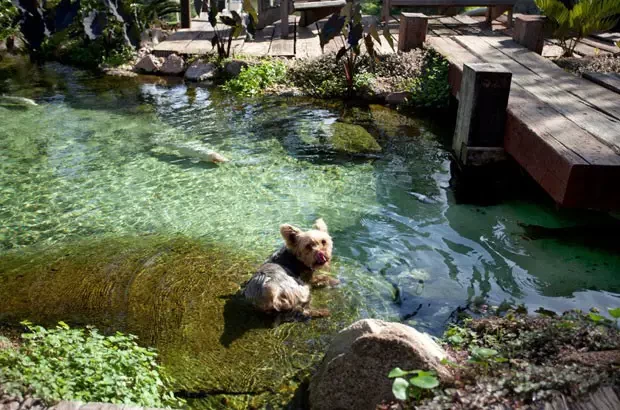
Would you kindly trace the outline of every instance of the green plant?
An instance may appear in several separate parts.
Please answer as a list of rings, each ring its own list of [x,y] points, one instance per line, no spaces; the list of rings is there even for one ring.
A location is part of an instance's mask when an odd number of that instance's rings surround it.
[[[433,389],[439,386],[439,381],[436,376],[435,372],[419,370],[405,371],[397,367],[392,370],[388,375],[389,378],[395,378],[392,387],[392,391],[395,397],[400,400],[405,400],[412,398],[415,400],[419,400],[423,397],[424,393]],[[413,374],[413,377],[406,379],[405,377]]]
[[[616,15],[620,14],[620,0],[581,0],[574,5],[570,11],[560,0],[534,0],[537,6],[556,26],[554,35],[557,37],[563,50],[565,56],[572,56],[579,40],[595,32],[605,31],[614,27],[617,21]]]
[[[146,407],[157,407],[180,404],[170,392],[166,393],[160,367],[156,362],[157,354],[151,349],[141,347],[136,344],[136,337],[120,333],[110,336],[103,336],[95,328],[81,329],[72,329],[61,321],[55,329],[48,329],[23,322],[29,331],[21,336],[21,343],[19,347],[0,350],[0,383],[8,394],[21,396],[27,392],[49,404],[62,400],[73,400],[133,404]]]
[[[409,105],[418,108],[443,108],[449,104],[450,96],[450,86],[448,80],[449,63],[445,58],[435,51],[431,49],[426,55],[420,75],[406,81],[404,87],[410,94],[406,102]]]
[[[245,96],[255,96],[260,94],[268,87],[274,84],[280,83],[284,81],[286,77],[286,66],[282,61],[276,60],[266,60],[256,65],[249,66],[244,68],[237,77],[229,80],[223,86],[224,90],[236,93]]]
[[[10,0],[0,0],[0,41],[7,41],[7,49],[11,49],[15,38],[21,35],[17,20],[20,13]]]
[[[212,39],[212,45],[217,51],[218,56],[220,60],[229,57],[231,48],[232,40],[240,36],[245,29],[247,35],[253,36],[255,32],[255,28],[258,21],[258,15],[251,3],[251,0],[242,0],[242,10],[248,14],[248,22],[244,21],[241,15],[235,11],[230,11],[230,15],[223,14],[217,7],[219,2],[216,0],[209,0],[209,9],[208,16],[209,22],[214,29],[215,34]],[[222,25],[228,27],[227,29],[221,29]]]
[[[360,3],[361,7],[361,11],[363,15],[370,15],[379,16],[381,13],[382,9],[382,5],[381,1],[377,0],[362,0]]]
[[[347,88],[350,94],[351,94],[355,87],[355,78],[359,71],[359,58],[361,54],[361,41],[363,40],[367,53],[373,60],[377,60],[377,54],[375,48],[375,42],[380,44],[381,40],[375,24],[370,25],[368,34],[364,34],[364,28],[362,22],[361,6],[359,2],[347,2],[346,6],[342,10],[343,16],[339,12],[335,13],[330,17],[321,30],[319,37],[322,50],[332,40],[338,36],[342,42],[342,46],[336,54],[336,60],[337,62],[342,60]],[[394,48],[392,37],[386,24],[383,31],[383,36],[392,48]]]
[[[152,23],[180,13],[180,4],[172,0],[132,0],[129,4],[129,8],[132,10],[136,24],[141,31],[148,29]]]

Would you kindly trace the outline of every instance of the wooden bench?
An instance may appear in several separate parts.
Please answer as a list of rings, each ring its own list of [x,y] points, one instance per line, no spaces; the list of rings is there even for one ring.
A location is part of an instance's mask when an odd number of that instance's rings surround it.
[[[299,24],[301,27],[305,27],[329,15],[338,11],[346,5],[346,0],[332,0],[310,1],[297,1],[281,0],[280,9],[280,17],[281,25],[280,32],[282,38],[287,38],[289,33],[289,25],[282,23],[288,21],[288,15],[294,12],[299,11],[301,15],[300,17]]]
[[[391,8],[396,7],[456,7],[475,6],[488,7],[487,14],[487,21],[490,22],[500,16],[508,10],[508,26],[512,26],[512,8],[518,0],[383,0],[383,7],[382,16],[383,20],[387,22],[390,16]]]

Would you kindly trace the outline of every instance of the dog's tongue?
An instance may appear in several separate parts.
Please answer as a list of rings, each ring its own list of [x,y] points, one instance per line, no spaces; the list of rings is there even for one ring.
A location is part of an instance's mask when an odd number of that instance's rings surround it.
[[[326,255],[321,252],[318,252],[315,257],[317,263],[320,264],[325,264],[327,261]]]

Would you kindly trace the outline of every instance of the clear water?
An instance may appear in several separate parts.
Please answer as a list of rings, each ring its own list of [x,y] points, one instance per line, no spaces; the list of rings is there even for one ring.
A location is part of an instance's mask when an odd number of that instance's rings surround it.
[[[450,188],[450,160],[445,145],[452,128],[448,120],[407,119],[384,110],[350,109],[339,104],[269,98],[247,102],[227,97],[214,88],[143,80],[100,79],[53,63],[41,69],[25,66],[16,71],[4,70],[0,79],[0,93],[35,98],[40,106],[29,109],[0,107],[0,261],[4,252],[37,249],[100,236],[111,237],[150,233],[218,241],[231,249],[242,248],[262,259],[279,245],[278,226],[286,222],[308,228],[316,217],[323,217],[331,228],[343,291],[361,303],[360,315],[407,322],[439,334],[456,308],[482,298],[493,305],[506,301],[554,310],[620,307],[620,256],[609,251],[554,239],[525,240],[520,223],[557,227],[586,222],[598,216],[583,212],[557,210],[547,201],[526,197],[487,207],[457,204]],[[346,120],[363,125],[379,142],[383,151],[374,156],[349,156],[332,151],[323,144],[330,122]],[[162,149],[162,144],[198,143],[232,160],[219,166],[196,161]],[[425,195],[430,200],[421,200],[413,193]]]

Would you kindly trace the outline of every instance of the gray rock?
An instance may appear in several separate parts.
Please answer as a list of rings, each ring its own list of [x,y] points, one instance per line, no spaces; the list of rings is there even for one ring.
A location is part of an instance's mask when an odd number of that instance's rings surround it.
[[[396,105],[403,103],[409,95],[409,93],[407,92],[394,92],[392,93],[388,93],[385,97],[385,101],[387,104],[391,104]]]
[[[366,319],[357,322],[341,331],[334,339],[316,373],[312,378],[310,384],[310,408],[316,410],[335,410],[339,409],[374,410],[382,400],[394,400],[391,390],[392,382],[387,376],[393,368],[399,367],[405,370],[421,369],[426,370],[435,370],[442,381],[452,380],[452,376],[449,369],[439,362],[447,357],[446,353],[429,335],[419,332],[413,328],[399,323],[393,323],[372,319]]]
[[[125,69],[115,68],[107,68],[103,70],[106,75],[107,75],[118,77],[136,77],[137,75],[136,73]]]
[[[134,66],[134,70],[136,71],[148,73],[153,73],[158,71],[162,65],[158,58],[150,54],[148,54],[138,61],[138,63]]]
[[[200,61],[194,61],[190,66],[185,73],[185,79],[192,81],[203,81],[211,79],[216,75],[217,68],[214,64],[210,63],[204,63]]]
[[[175,54],[171,54],[171,55],[167,57],[160,69],[161,74],[174,75],[178,75],[183,73],[185,69],[185,63],[182,57]]]
[[[234,60],[227,62],[225,65],[225,71],[230,75],[234,77],[238,76],[243,68],[247,67],[248,66],[247,62],[240,60]]]

